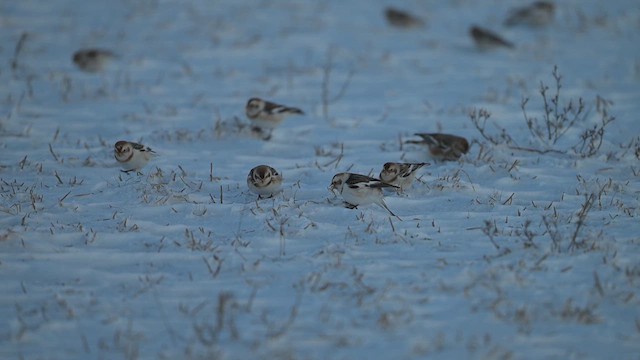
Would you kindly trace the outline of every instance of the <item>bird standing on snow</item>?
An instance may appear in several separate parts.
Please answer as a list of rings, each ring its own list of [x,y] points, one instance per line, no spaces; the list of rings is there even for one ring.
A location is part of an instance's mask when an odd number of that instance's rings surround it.
[[[353,209],[360,205],[372,204],[376,204],[385,209],[393,216],[397,217],[386,205],[383,198],[383,188],[391,188],[398,189],[398,187],[383,182],[377,179],[364,175],[349,173],[338,173],[333,178],[329,190],[332,192],[338,191],[346,203],[347,207]]]
[[[304,115],[304,112],[300,109],[294,107],[290,107],[271,102],[258,98],[251,98],[247,103],[245,109],[246,115],[258,131],[267,130],[269,131],[265,140],[269,139],[271,135],[271,131],[281,123],[287,116],[294,115]]]
[[[281,191],[282,184],[283,180],[282,175],[277,172],[274,168],[266,165],[260,165],[251,169],[247,177],[247,184],[249,189],[254,193],[258,194],[259,198],[267,197],[271,197]]]
[[[415,136],[419,136],[423,139],[419,141],[411,140],[406,143],[418,144],[424,144],[428,146],[430,154],[434,159],[442,161],[457,161],[462,155],[467,153],[470,147],[468,141],[464,138],[459,136],[439,133],[416,133]]]
[[[95,73],[103,70],[109,61],[116,57],[111,51],[99,49],[83,49],[76,51],[73,55],[72,60],[75,65],[83,71]]]
[[[470,35],[472,38],[476,46],[481,50],[487,50],[499,48],[503,47],[508,48],[515,48],[514,44],[504,39],[495,33],[486,29],[477,26],[473,26],[469,31]]]
[[[385,8],[385,16],[389,24],[396,27],[401,28],[415,28],[424,26],[424,21],[420,18],[405,11],[399,10],[391,7]]]
[[[541,27],[549,24],[554,20],[555,6],[554,4],[548,1],[536,1],[530,5],[512,10],[504,23],[505,26],[513,26],[520,25],[534,27]]]
[[[133,171],[138,171],[146,165],[156,154],[152,149],[141,144],[133,142],[123,141],[117,141],[114,146],[115,159],[116,159],[123,169],[122,171],[126,173]]]
[[[429,163],[406,163],[386,162],[380,174],[380,179],[386,183],[397,186],[402,190],[410,187],[416,176],[416,172],[425,165],[429,165]]]

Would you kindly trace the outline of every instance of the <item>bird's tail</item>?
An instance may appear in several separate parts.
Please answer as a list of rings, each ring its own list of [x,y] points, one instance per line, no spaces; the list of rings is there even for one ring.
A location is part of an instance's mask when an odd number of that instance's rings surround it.
[[[414,135],[422,137],[421,138],[420,140],[408,140],[404,143],[411,144],[420,144],[424,145],[425,144],[431,146],[440,146],[440,142],[433,137],[429,134],[423,133],[417,133]]]

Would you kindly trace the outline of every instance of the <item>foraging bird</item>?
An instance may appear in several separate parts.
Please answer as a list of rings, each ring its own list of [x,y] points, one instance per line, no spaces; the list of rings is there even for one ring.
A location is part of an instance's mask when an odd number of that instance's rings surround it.
[[[430,164],[425,162],[419,163],[408,163],[386,162],[379,176],[382,181],[389,184],[397,186],[402,190],[410,187],[416,176],[416,171],[424,166]]]
[[[514,9],[510,13],[504,23],[505,26],[516,26],[518,25],[534,27],[541,27],[549,24],[554,20],[555,10],[555,6],[552,2],[546,1],[536,1],[529,5]]]
[[[514,44],[502,38],[502,37],[491,31],[477,26],[472,26],[469,31],[470,35],[477,47],[481,50],[488,50],[503,47],[509,48],[513,48],[516,46]]]
[[[86,72],[90,72],[95,73],[103,70],[109,61],[116,57],[115,54],[108,50],[98,49],[82,49],[77,51],[73,55],[72,60],[75,65],[82,70]]]
[[[260,165],[251,169],[247,177],[247,184],[249,189],[254,193],[258,194],[259,198],[267,197],[271,197],[281,191],[283,179],[282,175],[272,167],[265,165]]]
[[[265,140],[269,139],[271,135],[271,131],[276,127],[287,117],[291,115],[304,115],[304,112],[298,108],[285,106],[258,98],[250,98],[245,107],[245,111],[246,115],[258,131],[268,130],[269,132]]]
[[[420,18],[405,11],[389,7],[388,6],[385,10],[385,15],[386,19],[390,25],[400,28],[413,28],[420,27],[424,26],[424,21]]]
[[[437,160],[444,161],[453,161],[458,160],[461,156],[469,151],[469,142],[464,138],[459,136],[439,133],[417,133],[414,135],[419,136],[423,139],[419,141],[412,141],[414,140],[407,141],[407,143],[418,144],[424,144],[428,146],[431,156]]]
[[[333,178],[329,190],[332,192],[338,191],[344,200],[348,208],[353,209],[360,205],[372,204],[376,204],[388,211],[393,216],[397,217],[386,205],[383,198],[383,188],[391,188],[398,189],[398,187],[381,181],[377,179],[364,175],[349,173],[338,173]]]
[[[133,171],[138,171],[146,165],[156,154],[151,148],[138,143],[126,141],[117,141],[114,146],[115,159],[117,160],[123,169],[122,171],[126,173]]]

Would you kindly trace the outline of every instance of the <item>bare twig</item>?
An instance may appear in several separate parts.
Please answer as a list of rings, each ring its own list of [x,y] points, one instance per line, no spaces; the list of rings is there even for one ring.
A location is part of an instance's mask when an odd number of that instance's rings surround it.
[[[499,126],[495,123],[491,123],[498,130],[499,135],[491,135],[487,128],[487,123],[492,114],[489,111],[483,108],[477,109],[473,108],[469,113],[470,119],[475,127],[484,139],[495,145],[505,144],[509,146],[517,146],[515,141],[506,130],[506,129]]]
[[[585,105],[582,97],[576,100],[570,99],[566,105],[561,105],[561,99],[562,77],[559,73],[558,67],[554,66],[552,74],[555,84],[554,94],[549,93],[550,88],[541,81],[539,91],[543,104],[543,116],[541,120],[533,116],[529,116],[526,109],[529,99],[525,97],[521,103],[521,108],[526,125],[532,135],[548,147],[553,147],[576,123],[585,121],[588,116],[588,111],[585,111]]]
[[[595,125],[591,128],[585,129],[580,136],[580,140],[573,148],[574,151],[584,157],[590,157],[596,155],[599,151],[603,142],[606,127],[615,120],[614,116],[609,115],[608,110],[608,106],[612,105],[614,102],[606,100],[599,96],[596,96],[596,111],[600,116],[600,123]]]
[[[355,73],[354,68],[350,69],[345,78],[338,91],[335,95],[331,96],[330,91],[330,85],[334,64],[333,58],[335,51],[335,47],[330,47],[327,51],[326,61],[323,67],[323,75],[321,87],[322,109],[323,118],[327,121],[329,120],[329,108],[330,104],[337,102],[345,95],[352,78]]]
[[[13,58],[11,62],[11,67],[14,72],[17,69],[18,65],[18,59],[21,52],[27,39],[29,34],[27,32],[23,32],[20,37],[18,41],[14,50]]]
[[[49,143],[49,150],[53,157],[56,162],[59,162],[59,158],[58,157],[55,153],[52,147],[51,143]]]
[[[501,249],[500,248],[500,247],[497,243],[494,238],[499,232],[495,223],[495,221],[487,220],[485,220],[485,225],[482,229],[483,233],[488,237],[490,241],[497,250]]]

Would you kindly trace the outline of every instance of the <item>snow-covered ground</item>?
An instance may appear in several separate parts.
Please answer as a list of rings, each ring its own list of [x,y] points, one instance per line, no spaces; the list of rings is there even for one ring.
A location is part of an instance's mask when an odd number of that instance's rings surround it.
[[[640,7],[637,1],[560,0],[554,24],[541,29],[500,25],[510,9],[525,2],[512,0],[400,1],[393,4],[426,20],[424,28],[396,29],[385,22],[385,1],[277,1],[59,0],[0,2],[0,357],[4,359],[250,359],[581,358],[638,359],[640,352],[640,46]],[[413,187],[402,194],[387,193],[386,201],[402,222],[375,205],[349,210],[327,188],[335,172],[349,171],[376,176],[386,161],[430,161]],[[541,83],[550,101],[556,90],[554,66],[560,79],[559,107],[582,98],[586,107],[574,125],[556,128],[564,134],[555,142],[537,138],[528,128],[520,103],[546,134]],[[287,119],[268,142],[250,133],[243,109],[248,98],[255,96],[302,108],[308,115]],[[404,144],[416,132],[446,132],[469,138],[472,150],[459,162],[435,162],[421,146]],[[116,140],[138,141],[160,154],[138,175],[121,173],[112,153]],[[258,202],[245,186],[248,170],[263,162],[284,174],[284,193]],[[70,60],[75,50],[91,47],[107,48],[118,55],[102,73],[82,73]],[[467,32],[473,23],[494,30],[517,45],[513,50],[477,51]],[[492,116],[476,118],[484,137],[468,116],[484,109]]]

